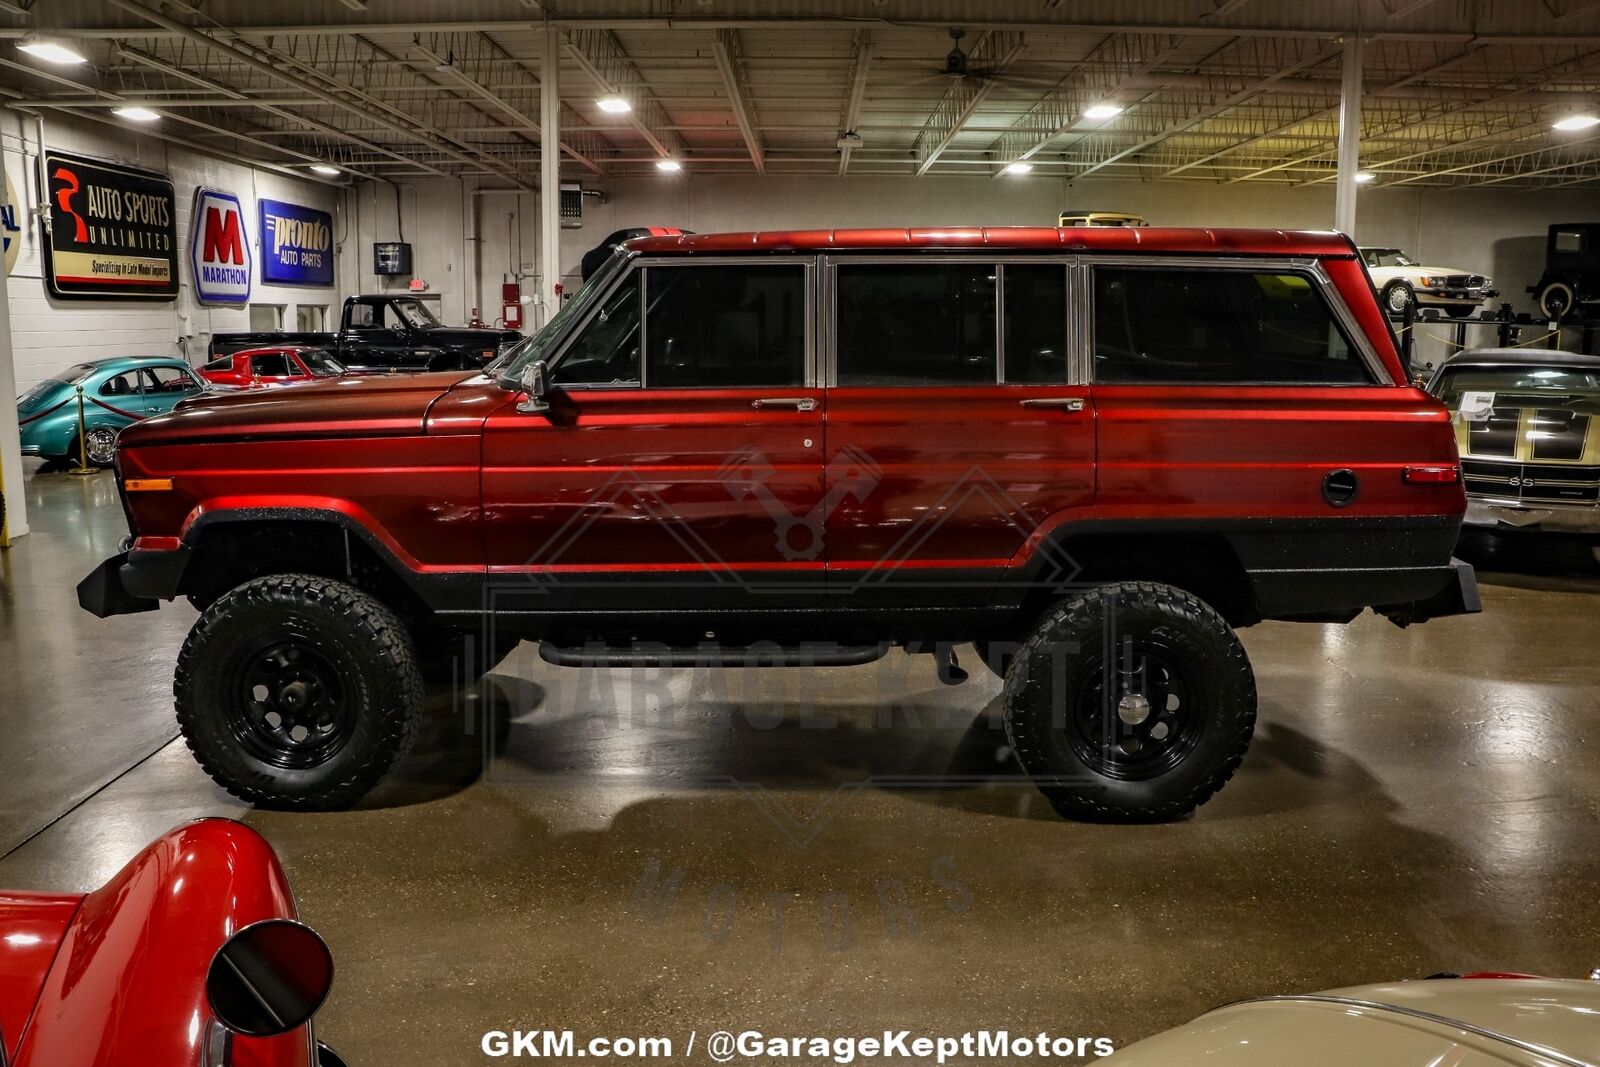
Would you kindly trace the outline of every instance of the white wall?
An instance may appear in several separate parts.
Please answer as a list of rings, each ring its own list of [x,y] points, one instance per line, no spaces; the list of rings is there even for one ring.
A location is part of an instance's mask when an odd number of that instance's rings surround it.
[[[22,204],[22,247],[8,286],[16,385],[19,392],[77,362],[119,355],[188,355],[193,363],[202,360],[211,333],[249,329],[249,315],[246,307],[209,307],[194,299],[188,248],[194,192],[199,184],[231,192],[240,198],[252,247],[256,249],[251,303],[285,305],[285,328],[294,329],[298,304],[324,304],[336,316],[341,295],[337,289],[262,285],[260,267],[257,197],[288,201],[333,212],[339,190],[329,185],[213,158],[134,131],[91,122],[81,123],[45,118],[44,147],[105,158],[167,174],[175,185],[181,290],[176,300],[160,302],[121,300],[58,300],[50,295],[43,277],[39,224],[31,212],[38,204],[37,180],[38,128],[31,116],[0,110],[0,127],[9,175]],[[338,241],[343,224],[335,218],[336,282],[339,278]]]

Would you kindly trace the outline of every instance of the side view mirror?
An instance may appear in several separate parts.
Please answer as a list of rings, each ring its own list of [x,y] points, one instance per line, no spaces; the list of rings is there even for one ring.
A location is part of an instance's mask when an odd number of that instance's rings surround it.
[[[548,398],[547,363],[543,360],[536,360],[524,369],[520,379],[520,387],[525,396],[516,409],[520,412],[532,414],[546,414],[550,409]]]
[[[227,940],[216,953],[207,973],[205,988],[214,1017],[224,1028],[245,1037],[274,1037],[294,1030],[308,1022],[322,1006],[333,984],[332,954],[318,933],[302,923],[285,919],[270,919],[244,927]]]

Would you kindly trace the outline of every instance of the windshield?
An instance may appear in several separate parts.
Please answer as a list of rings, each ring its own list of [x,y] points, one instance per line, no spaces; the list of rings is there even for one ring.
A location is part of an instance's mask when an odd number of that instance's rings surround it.
[[[1398,249],[1367,249],[1364,254],[1369,267],[1377,268],[1388,267],[1414,267],[1419,265],[1417,261],[1413,259]]]
[[[619,251],[608,259],[557,312],[543,327],[510,349],[496,362],[497,368],[494,372],[503,383],[514,389],[527,366],[538,360],[548,358],[548,351],[553,340],[563,332],[569,322],[578,317],[594,302],[597,293],[605,289],[612,278],[628,258],[627,253]]]
[[[1440,382],[1439,396],[1446,406],[1455,409],[1459,408],[1463,394],[1470,392],[1531,395],[1538,397],[1548,394],[1590,402],[1600,399],[1600,371],[1585,369],[1529,366],[1525,367],[1464,367],[1446,371]]]
[[[413,329],[422,329],[440,325],[439,321],[433,314],[422,302],[415,300],[397,300],[392,303],[395,309]]]
[[[300,357],[309,371],[315,376],[322,377],[338,376],[345,373],[345,367],[324,350],[307,350],[300,353]]]

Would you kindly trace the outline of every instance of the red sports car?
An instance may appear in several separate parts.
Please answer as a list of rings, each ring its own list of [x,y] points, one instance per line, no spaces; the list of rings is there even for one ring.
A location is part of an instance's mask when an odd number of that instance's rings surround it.
[[[331,987],[334,967],[324,942],[299,921],[286,878],[270,846],[256,832],[232,820],[206,819],[175,829],[143,850],[103,887],[84,896],[0,891],[0,1063],[18,1067],[144,1067],[155,1063],[180,1067],[342,1067],[339,1058],[315,1041],[309,1024]]]
[[[328,353],[320,349],[296,346],[258,348],[239,351],[210,362],[199,369],[200,376],[217,387],[236,389],[277,386],[325,380],[346,375],[347,369]]]

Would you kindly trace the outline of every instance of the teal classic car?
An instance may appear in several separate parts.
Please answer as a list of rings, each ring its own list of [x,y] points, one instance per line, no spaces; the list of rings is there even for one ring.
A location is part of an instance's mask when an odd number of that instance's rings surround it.
[[[23,454],[53,459],[79,459],[79,422],[78,387],[83,389],[84,450],[91,466],[110,467],[114,460],[117,435],[124,426],[171,410],[181,399],[201,393],[206,386],[184,360],[174,357],[115,357],[76,365],[28,390],[17,402]]]

